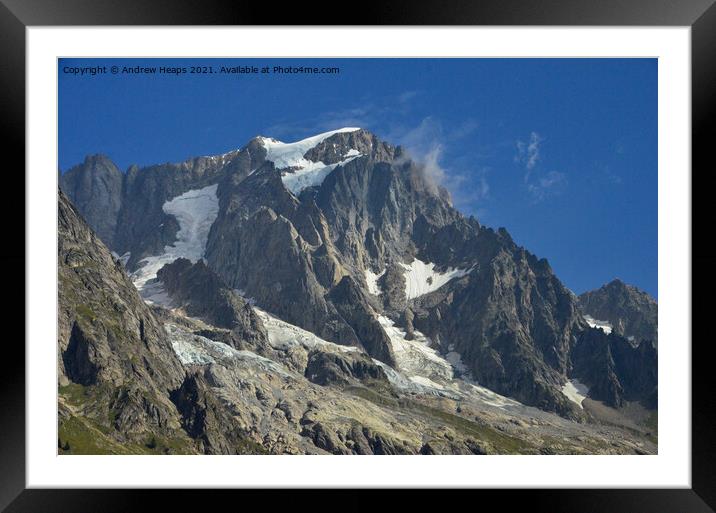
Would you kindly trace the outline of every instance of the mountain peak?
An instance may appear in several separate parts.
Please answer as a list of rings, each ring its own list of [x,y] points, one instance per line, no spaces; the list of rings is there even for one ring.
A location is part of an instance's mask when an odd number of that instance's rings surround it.
[[[272,137],[269,137],[258,135],[253,139],[264,141],[270,144],[283,145],[289,145],[313,147],[328,138],[339,133],[352,133],[363,129],[359,127],[345,127],[313,135],[294,142],[288,143],[284,142]]]
[[[607,322],[613,327],[615,333],[631,338],[635,344],[644,339],[649,340],[656,346],[658,335],[658,306],[656,300],[647,293],[632,285],[627,284],[618,278],[615,279],[595,290],[586,292],[579,296],[578,301],[584,313],[595,319]]]
[[[649,297],[648,298],[653,301],[655,300],[649,294],[638,287],[634,285],[628,284],[623,281],[619,278],[616,278],[611,281],[603,286],[602,288],[609,291],[624,293],[632,293],[637,295]]]
[[[111,166],[116,167],[114,163],[109,157],[108,155],[101,153],[97,153],[95,154],[91,154],[86,156],[84,160],[84,166],[94,166],[98,164],[102,164]]]
[[[336,167],[344,165],[359,157],[368,157],[374,161],[392,161],[396,155],[396,148],[380,140],[373,134],[364,129],[353,127],[346,127],[318,134],[295,142],[285,143],[272,138],[262,137],[254,139],[265,151],[265,160],[272,162],[275,168],[280,171],[285,187],[296,195],[306,188],[320,185],[323,181]]]

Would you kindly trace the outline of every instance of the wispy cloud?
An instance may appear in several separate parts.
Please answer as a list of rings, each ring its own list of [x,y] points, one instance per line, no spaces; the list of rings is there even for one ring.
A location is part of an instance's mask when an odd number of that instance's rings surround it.
[[[442,142],[445,137],[443,126],[440,121],[431,116],[423,118],[416,126],[397,125],[393,126],[390,133],[386,135],[387,139],[392,140],[402,145],[416,157],[421,158],[426,157],[428,153],[434,152],[437,146],[442,146]]]
[[[467,119],[455,127],[450,133],[451,139],[456,139],[458,140],[471,135],[479,128],[479,124],[476,120],[472,119]]]
[[[399,94],[397,98],[399,102],[404,104],[409,102],[411,101],[420,94],[420,92],[415,90],[410,90],[406,91],[403,91],[405,92]]]
[[[421,171],[429,186],[433,189],[433,193],[438,193],[438,187],[447,185],[447,172],[440,164],[439,160],[443,151],[441,144],[435,144],[430,151],[419,159],[422,165]]]
[[[532,170],[540,159],[540,146],[544,139],[536,132],[531,132],[528,141],[517,140],[516,144],[517,152],[515,156],[515,161],[521,163],[528,171]],[[526,178],[530,175],[527,172]]]
[[[567,179],[565,174],[557,171],[550,171],[545,175],[537,178],[533,181],[527,184],[527,188],[534,202],[540,202],[547,198],[547,197],[559,194],[563,191],[567,184]]]
[[[454,205],[462,210],[476,211],[478,205],[484,206],[484,200],[489,197],[490,189],[488,180],[489,168],[481,166],[465,155],[449,159],[451,163],[447,168],[443,163],[445,154],[461,144],[462,140],[472,134],[478,127],[476,120],[468,119],[456,126],[445,127],[439,119],[430,116],[422,119],[419,124],[413,127],[395,127],[389,137],[403,146],[412,159],[422,164],[424,175],[432,185],[443,187],[449,191]]]
[[[409,126],[401,124],[395,125],[390,129],[390,133],[385,135],[386,139],[401,145],[411,159],[421,164],[419,171],[436,193],[439,186],[446,186],[448,173],[439,163],[444,151],[445,138],[442,123],[431,116],[423,118],[416,126]]]
[[[480,211],[483,217],[486,212],[484,203],[490,196],[490,186],[488,180],[488,175],[491,170],[487,167],[479,167],[476,169],[472,169],[469,174],[460,172],[449,173],[446,187],[451,193],[454,205],[461,210],[474,213]]]
[[[514,158],[515,162],[519,163],[524,169],[523,181],[533,203],[541,202],[551,196],[557,195],[563,192],[567,184],[567,177],[564,173],[552,170],[546,173],[540,171],[538,164],[542,161],[541,145],[545,140],[538,132],[532,131],[527,141],[517,140],[516,145],[517,152]]]

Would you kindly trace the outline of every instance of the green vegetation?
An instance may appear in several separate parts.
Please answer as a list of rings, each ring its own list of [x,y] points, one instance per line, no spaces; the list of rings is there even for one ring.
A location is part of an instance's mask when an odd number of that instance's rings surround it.
[[[451,427],[457,431],[471,436],[480,441],[485,441],[490,443],[498,453],[505,454],[524,454],[534,451],[534,448],[521,439],[502,433],[488,426],[455,414],[414,401],[405,400],[400,403],[406,402],[409,410],[420,412],[429,418],[442,422],[443,424]]]
[[[402,412],[413,415],[417,413],[421,415],[429,421],[436,424],[449,427],[478,441],[488,442],[499,454],[523,454],[535,452],[535,448],[524,441],[512,436],[499,432],[495,429],[477,422],[422,403],[411,399],[402,399],[398,400],[388,397],[368,388],[356,386],[345,387],[345,391],[384,407],[389,407]]]
[[[133,454],[144,454],[140,447],[136,447],[131,444],[122,444],[112,439],[105,434],[106,429],[100,429],[95,422],[88,419],[73,416],[69,418],[60,420],[58,445],[60,454]]]
[[[149,454],[195,454],[196,451],[191,440],[187,437],[180,437],[170,438],[158,435],[151,435],[145,447]]]
[[[237,442],[236,449],[236,453],[246,455],[255,455],[270,454],[270,452],[260,444],[251,439],[247,438],[242,438]]]
[[[398,400],[381,394],[371,389],[359,386],[349,386],[344,389],[344,391],[356,396],[360,397],[380,406],[387,407],[395,407],[399,406]]]
[[[143,443],[130,441],[121,442],[112,438],[113,431],[88,418],[82,418],[75,415],[68,418],[60,420],[59,429],[58,450],[59,454],[100,455],[116,454],[131,455],[192,454],[196,452],[190,439],[177,437],[169,438],[158,435],[151,434],[145,438],[147,442]]]
[[[80,384],[71,383],[67,385],[59,387],[59,395],[64,398],[67,402],[73,406],[81,406],[87,399],[89,395],[87,387]]]
[[[73,383],[58,388],[61,405],[61,410],[72,414],[67,418],[60,417],[58,447],[59,454],[192,454],[197,453],[193,441],[183,433],[179,433],[174,437],[170,437],[148,431],[129,440],[122,440],[126,437],[114,428],[115,423],[121,410],[121,400],[126,399],[131,390],[126,387],[114,387],[107,385],[84,386]],[[141,391],[146,398],[150,396]]]
[[[75,309],[76,313],[81,317],[86,320],[90,322],[94,322],[97,317],[95,313],[88,305],[84,304],[78,304]]]

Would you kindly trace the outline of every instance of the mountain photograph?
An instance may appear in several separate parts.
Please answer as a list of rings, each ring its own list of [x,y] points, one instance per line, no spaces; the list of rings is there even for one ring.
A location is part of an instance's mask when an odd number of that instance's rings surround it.
[[[220,72],[231,60],[167,60],[145,75],[60,75],[57,254],[58,306],[58,454],[337,455],[658,454],[658,368],[656,276],[656,65],[653,59],[334,59],[301,64],[312,72],[270,73],[286,60],[256,59],[267,75],[241,77]],[[153,59],[60,59],[60,70],[111,63],[143,67]],[[205,69],[202,75],[164,76],[157,70],[167,66]]]

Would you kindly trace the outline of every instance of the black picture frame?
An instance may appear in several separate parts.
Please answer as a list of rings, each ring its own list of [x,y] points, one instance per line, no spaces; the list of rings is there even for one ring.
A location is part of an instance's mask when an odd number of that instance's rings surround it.
[[[451,3],[435,0],[378,2],[356,5],[350,20],[355,25],[526,25],[691,26],[692,58],[692,275],[699,278],[692,281],[692,338],[699,340],[692,348],[692,489],[485,490],[475,491],[481,499],[499,500],[503,511],[528,504],[531,511],[704,512],[716,510],[716,439],[713,359],[709,357],[708,321],[712,306],[716,250],[710,249],[711,226],[707,198],[713,190],[713,165],[709,156],[716,111],[716,0],[551,0],[547,1],[503,0]],[[0,374],[0,509],[10,512],[31,511],[131,511],[144,509],[158,492],[165,507],[185,510],[206,505],[204,493],[181,490],[159,492],[144,490],[49,490],[25,489],[25,378],[24,324],[20,324],[25,312],[24,276],[17,270],[25,267],[25,225],[18,220],[25,211],[25,165],[25,34],[27,26],[76,25],[257,25],[310,24],[343,25],[346,19],[339,10],[313,2],[308,12],[301,4],[285,4],[267,19],[265,5],[259,3],[177,0],[93,0],[0,0],[0,87],[4,182],[13,193],[4,195],[0,205],[6,240],[10,242],[0,256],[8,300],[5,321],[3,359],[5,363]],[[336,492],[321,492],[326,503],[345,504],[355,510],[362,503],[328,495]],[[223,491],[222,495],[241,496],[242,505],[262,491]],[[273,492],[274,508],[290,502],[286,495]],[[412,500],[423,501],[423,493],[413,492]],[[688,344],[688,340],[672,342]]]

